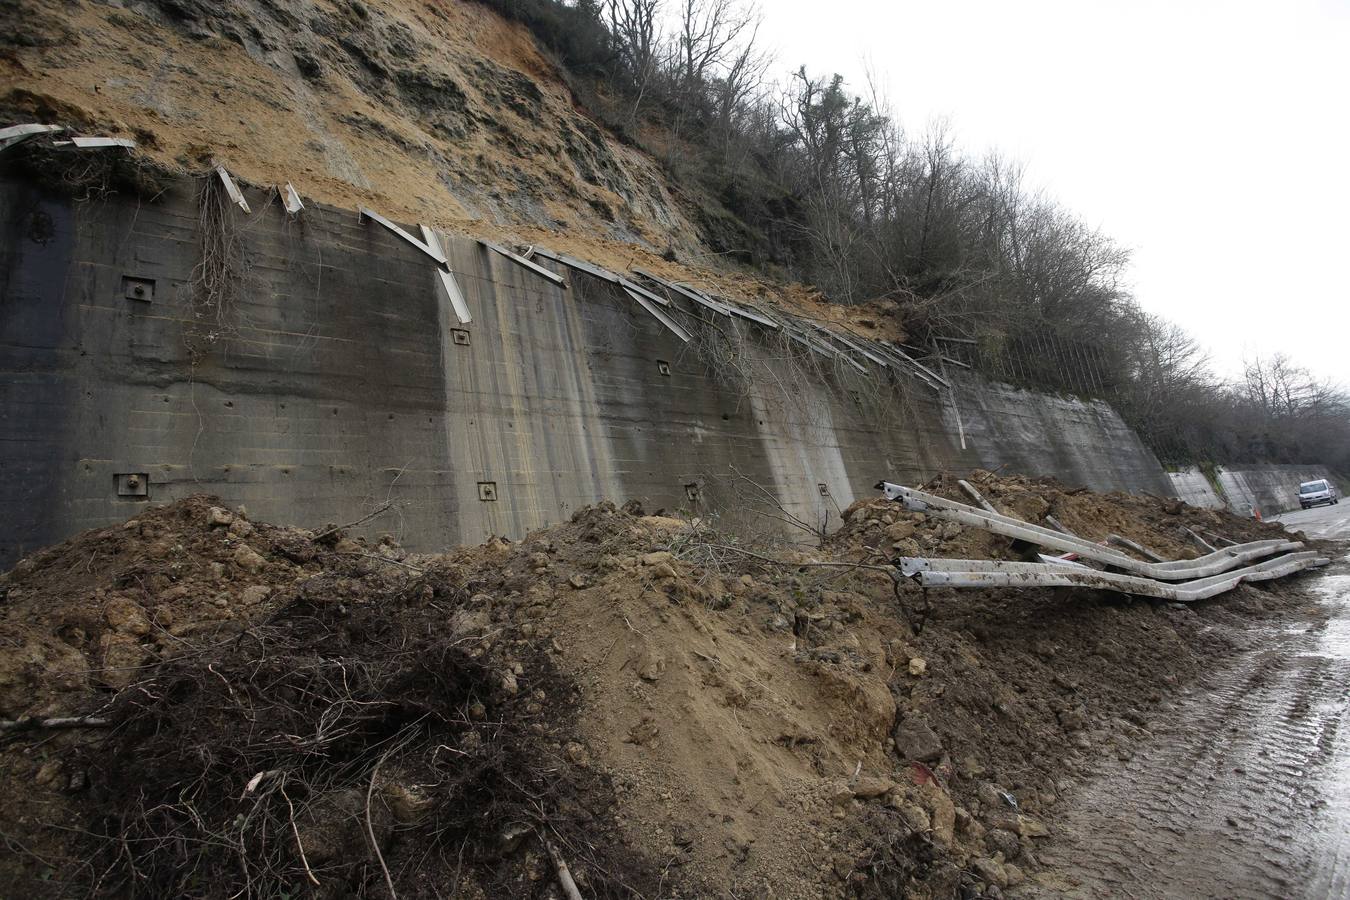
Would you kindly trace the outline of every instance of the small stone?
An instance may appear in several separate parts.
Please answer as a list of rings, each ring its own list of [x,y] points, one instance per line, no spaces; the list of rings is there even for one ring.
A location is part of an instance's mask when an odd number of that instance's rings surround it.
[[[901,817],[912,831],[927,833],[930,829],[930,822],[928,814],[919,806],[912,804],[904,804],[899,811]]]
[[[420,785],[405,785],[395,782],[384,785],[383,792],[385,801],[397,820],[404,824],[420,820],[434,806],[434,800],[428,796]]]
[[[249,546],[243,545],[237,549],[232,560],[242,569],[253,574],[260,572],[266,564],[266,560]]]
[[[925,674],[927,666],[926,660],[922,658],[917,657],[909,659],[908,670],[910,675],[916,677],[920,677]]]
[[[677,578],[677,574],[672,566],[667,562],[661,562],[651,567],[651,571],[654,576],[658,578],[669,579]]]
[[[587,580],[584,575],[579,573],[572,575],[569,579],[569,584],[575,589],[584,589],[587,585]]]
[[[139,644],[134,638],[122,633],[104,633],[100,641],[101,660],[102,666],[99,672],[99,677],[103,684],[118,691],[128,686],[143,675],[139,670],[149,655],[147,649]]]
[[[640,678],[649,682],[657,682],[665,670],[667,664],[663,655],[649,650],[644,653],[639,661],[638,673]]]
[[[922,786],[920,790],[920,799],[927,808],[933,837],[941,843],[949,846],[954,843],[956,824],[956,808],[949,794],[941,786],[931,782]]]
[[[846,784],[841,782],[831,787],[827,794],[829,802],[834,806],[845,806],[852,802],[854,798],[854,793],[851,787]]]
[[[237,519],[229,525],[228,531],[230,535],[241,540],[246,538],[253,534],[255,529],[253,525],[241,519]]]
[[[44,786],[50,786],[61,776],[62,765],[59,760],[49,760],[40,767],[33,780],[39,785]]]
[[[1025,875],[1019,867],[1011,863],[1005,863],[1003,867],[1009,888],[1010,887],[1016,886],[1025,881]]]
[[[501,675],[500,679],[502,688],[505,692],[511,695],[516,695],[519,691],[519,687],[517,678],[514,672],[508,671]]]
[[[996,885],[1001,888],[1007,886],[1008,880],[1006,872],[1002,864],[991,858],[981,857],[971,861],[970,866],[977,876],[987,883]]]
[[[941,757],[944,748],[940,739],[928,724],[925,718],[920,714],[911,714],[894,727],[893,734],[897,751],[903,758],[923,762],[934,761]]]
[[[984,843],[990,853],[1001,853],[1005,859],[1015,858],[1020,852],[1020,843],[1016,835],[1006,829],[998,828],[992,828],[984,835]]]
[[[853,796],[862,799],[873,799],[884,796],[897,789],[898,785],[889,779],[881,778],[861,778],[852,787]]]
[[[912,522],[902,521],[891,525],[886,530],[886,534],[889,539],[894,542],[903,541],[913,536],[915,532],[916,528]]]
[[[645,554],[641,558],[641,563],[646,566],[656,566],[665,563],[669,563],[673,558],[672,554],[667,551],[658,551]]]
[[[139,604],[125,597],[113,596],[104,604],[104,614],[109,626],[121,633],[136,636],[142,636],[148,633],[151,627],[144,611]]]
[[[1063,711],[1058,714],[1058,718],[1061,726],[1066,732],[1073,732],[1083,730],[1086,726],[1086,717],[1084,709],[1081,707]]]
[[[482,632],[490,621],[487,612],[482,610],[476,611],[461,608],[452,613],[448,623],[448,628],[452,637],[460,638],[470,634]]]
[[[254,606],[267,600],[270,594],[270,590],[267,586],[261,585],[252,585],[243,589],[238,598],[240,603],[246,606]]]
[[[1019,835],[1024,838],[1048,837],[1050,831],[1046,825],[1037,819],[1028,815],[1022,814],[1017,817]]]
[[[228,527],[233,523],[234,517],[226,510],[220,507],[213,506],[208,509],[206,519],[208,527]]]
[[[976,790],[976,796],[983,808],[987,811],[995,811],[1013,808],[1013,804],[1009,803],[1007,794],[999,786],[987,781],[978,783]]]

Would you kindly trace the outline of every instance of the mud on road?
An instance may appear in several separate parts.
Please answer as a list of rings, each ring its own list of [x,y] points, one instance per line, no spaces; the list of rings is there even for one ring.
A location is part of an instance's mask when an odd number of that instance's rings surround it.
[[[1059,835],[1040,855],[1049,868],[1021,896],[1117,897],[1334,898],[1350,896],[1350,663],[1350,558],[1343,553],[1334,568],[1305,582],[1321,601],[1284,626],[1257,625],[1250,634],[1249,649],[1190,691],[1151,740],[1126,759],[1109,763],[1073,792],[1061,814]]]

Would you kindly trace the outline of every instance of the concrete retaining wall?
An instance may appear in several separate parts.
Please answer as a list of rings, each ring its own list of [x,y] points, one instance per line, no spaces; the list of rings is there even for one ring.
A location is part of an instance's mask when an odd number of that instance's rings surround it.
[[[1248,464],[1241,467],[1216,469],[1217,488],[1196,466],[1168,472],[1172,487],[1171,493],[1193,506],[1213,508],[1228,508],[1237,514],[1250,515],[1254,508],[1259,509],[1264,517],[1299,508],[1298,489],[1300,483],[1325,478],[1339,482],[1331,471],[1323,466],[1305,465]]]
[[[962,379],[953,394],[941,397],[909,377],[873,393],[851,373],[802,376],[752,333],[739,357],[754,377],[740,383],[709,366],[613,284],[546,264],[568,276],[566,291],[466,238],[441,238],[475,320],[461,329],[425,255],[350,211],[311,206],[294,222],[262,192],[249,192],[255,213],[239,219],[236,290],[225,304],[193,301],[200,246],[195,182],[185,180],[153,204],[126,197],[81,204],[14,182],[0,182],[0,421],[7,439],[0,446],[0,563],[86,528],[119,521],[143,505],[206,490],[269,520],[308,525],[352,521],[386,500],[397,506],[368,529],[394,532],[412,549],[428,550],[499,534],[516,537],[602,498],[754,518],[769,496],[806,522],[838,521],[838,512],[880,478],[916,483],[943,468],[999,467],[1100,488],[1167,490],[1168,480],[1158,463],[1109,407]],[[149,499],[118,497],[117,475],[148,474]],[[126,278],[153,280],[153,300],[129,298]],[[699,314],[684,309],[673,314],[692,325]]]

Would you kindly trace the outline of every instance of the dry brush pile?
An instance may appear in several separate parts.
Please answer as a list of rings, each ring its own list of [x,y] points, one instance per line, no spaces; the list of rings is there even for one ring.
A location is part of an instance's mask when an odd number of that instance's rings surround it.
[[[561,749],[572,735],[577,695],[540,647],[520,636],[460,568],[447,565],[413,566],[388,542],[370,549],[333,533],[320,542],[310,533],[259,526],[196,497],[36,555],[5,577],[4,637],[23,648],[0,675],[6,716],[14,718],[2,773],[12,805],[4,831],[11,853],[3,881],[28,896],[519,896],[554,878],[546,847],[554,845],[592,896],[630,895],[650,886],[652,873],[613,831],[613,794],[603,774],[576,766]],[[38,723],[61,713],[92,715],[94,727],[52,730]],[[30,772],[34,747],[43,761]]]

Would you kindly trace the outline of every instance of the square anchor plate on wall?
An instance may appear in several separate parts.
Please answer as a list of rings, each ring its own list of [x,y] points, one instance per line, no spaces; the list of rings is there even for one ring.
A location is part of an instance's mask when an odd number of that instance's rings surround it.
[[[155,280],[130,276],[122,276],[123,295],[127,299],[151,302],[154,298]]]
[[[115,475],[116,492],[118,497],[141,498],[148,498],[149,477],[147,473],[119,473]]]
[[[479,501],[490,502],[495,502],[497,499],[497,487],[495,482],[477,482]]]

